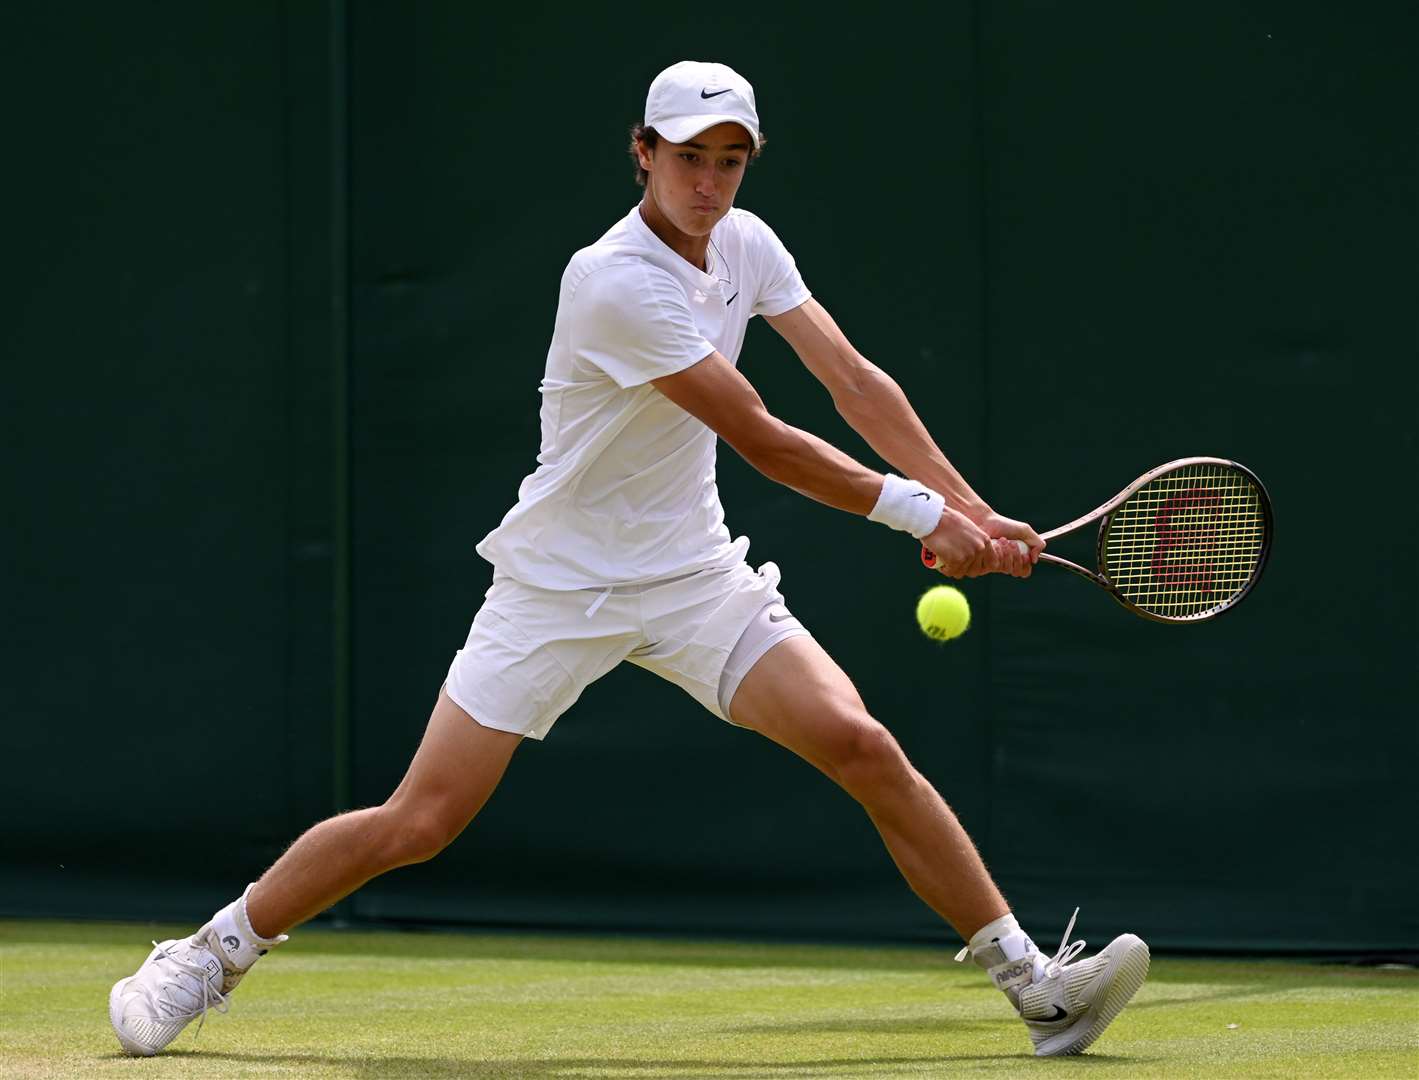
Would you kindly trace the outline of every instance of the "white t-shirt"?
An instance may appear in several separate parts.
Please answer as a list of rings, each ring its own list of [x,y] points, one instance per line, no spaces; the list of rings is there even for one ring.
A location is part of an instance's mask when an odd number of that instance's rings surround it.
[[[688,368],[716,350],[736,364],[750,316],[786,313],[810,298],[791,256],[770,228],[752,213],[734,208],[713,228],[705,273],[674,252],[649,229],[636,207],[595,243],[575,253],[562,277],[557,315],[541,388],[539,467],[520,484],[518,502],[476,548],[498,571],[530,585],[559,590],[641,583],[740,562],[749,543],[743,536],[731,542],[715,482],[716,434],[649,384],[651,380]]]

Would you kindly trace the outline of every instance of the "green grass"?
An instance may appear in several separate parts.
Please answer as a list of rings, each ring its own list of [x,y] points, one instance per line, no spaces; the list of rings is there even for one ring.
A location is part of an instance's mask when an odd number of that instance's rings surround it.
[[[149,938],[175,936],[180,930],[136,925],[0,922],[0,1075],[32,1077],[448,1077],[545,1079],[685,1077],[774,1078],[932,1076],[1248,1077],[1419,1076],[1419,977],[1415,973],[1269,961],[1155,959],[1149,981],[1092,1052],[1080,1058],[1034,1060],[1022,1026],[976,968],[951,963],[947,950],[575,937],[303,931],[247,977],[227,1016],[213,1015],[194,1041],[195,1023],[161,1058],[140,1060],[121,1056],[106,1017],[107,988],[142,962]]]

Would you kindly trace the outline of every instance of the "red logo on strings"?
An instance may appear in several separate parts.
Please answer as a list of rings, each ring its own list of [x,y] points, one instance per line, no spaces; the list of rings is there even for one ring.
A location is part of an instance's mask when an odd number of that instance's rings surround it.
[[[1204,488],[1191,488],[1169,498],[1156,513],[1155,524],[1158,539],[1154,549],[1151,566],[1156,583],[1179,588],[1190,588],[1206,593],[1212,591],[1213,565],[1208,556],[1216,549],[1220,498],[1216,491]],[[1185,515],[1185,521],[1173,523],[1174,515]],[[1174,552],[1182,557],[1183,561],[1169,561]]]

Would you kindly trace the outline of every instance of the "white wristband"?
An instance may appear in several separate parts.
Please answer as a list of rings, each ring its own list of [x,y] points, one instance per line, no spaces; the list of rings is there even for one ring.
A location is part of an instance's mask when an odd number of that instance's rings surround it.
[[[909,533],[919,539],[935,531],[939,523],[945,503],[944,497],[921,484],[889,473],[885,477],[880,496],[867,518]]]

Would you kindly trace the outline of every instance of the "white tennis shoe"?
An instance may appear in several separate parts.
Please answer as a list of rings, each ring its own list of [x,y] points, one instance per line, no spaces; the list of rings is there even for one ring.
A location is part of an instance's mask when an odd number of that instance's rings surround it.
[[[199,1020],[199,1031],[208,1009],[227,1012],[229,995],[241,974],[224,970],[219,946],[208,924],[188,938],[154,942],[154,948],[135,974],[116,982],[109,995],[110,1021],[123,1048],[132,1055],[153,1056],[169,1045],[194,1018]]]
[[[1142,985],[1149,970],[1150,956],[1148,945],[1132,933],[1119,936],[1091,959],[1075,961],[1087,942],[1068,940],[1079,911],[1075,909],[1055,956],[1045,959],[1025,934],[1011,935],[1018,940],[993,942],[971,953],[976,962],[986,968],[998,987],[1007,993],[1025,1023],[1037,1056],[1078,1055],[1095,1042]],[[963,950],[957,959],[963,959],[969,950]]]

